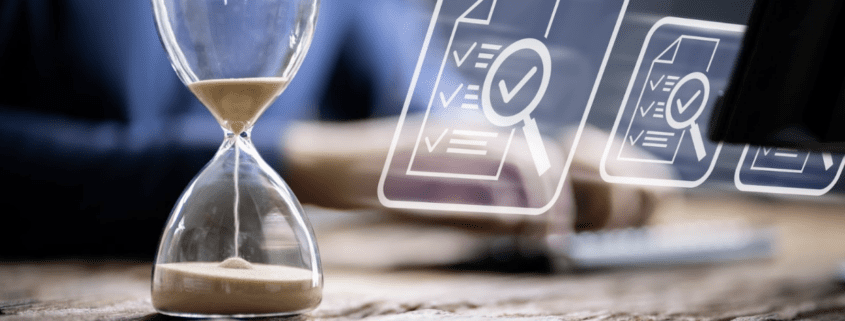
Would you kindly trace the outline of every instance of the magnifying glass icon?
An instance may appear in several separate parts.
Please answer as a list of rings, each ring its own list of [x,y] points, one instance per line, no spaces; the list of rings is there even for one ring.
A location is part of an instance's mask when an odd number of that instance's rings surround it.
[[[666,121],[670,127],[681,130],[689,127],[691,137],[697,158],[700,162],[707,154],[704,146],[703,139],[699,126],[696,122],[707,104],[710,90],[709,81],[706,75],[700,72],[693,72],[681,78],[672,90],[666,103]],[[676,97],[680,89],[688,82],[694,80],[701,83],[702,88],[693,92],[689,91],[684,91],[685,97]],[[700,95],[702,98],[700,104],[694,104]],[[688,111],[692,107],[696,108],[695,112]],[[685,115],[693,115],[687,119]],[[687,96],[688,92],[693,95]],[[692,83],[691,86],[696,86]]]
[[[502,51],[491,65],[486,76],[482,87],[481,100],[482,109],[485,116],[494,126],[507,127],[523,122],[523,131],[533,160],[539,175],[542,176],[550,167],[550,161],[536,123],[530,114],[539,104],[543,97],[548,86],[551,74],[551,58],[547,47],[537,39],[526,38],[517,41],[510,45]],[[531,102],[518,113],[508,116],[502,116],[493,108],[490,95],[494,77],[505,60],[517,51],[526,49],[533,51],[538,54],[541,60],[543,69],[541,77],[541,82],[537,92]],[[536,65],[515,84],[511,84],[510,90],[504,79],[500,80],[496,85],[502,95],[503,101],[508,102],[521,90],[525,83],[533,77],[537,71]]]

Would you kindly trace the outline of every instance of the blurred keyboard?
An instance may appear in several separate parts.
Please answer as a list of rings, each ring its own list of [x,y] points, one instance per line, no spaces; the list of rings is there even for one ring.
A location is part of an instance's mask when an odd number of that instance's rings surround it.
[[[582,232],[565,239],[550,241],[556,262],[581,269],[701,264],[769,258],[774,256],[777,233],[773,227],[753,227],[741,222],[729,221],[715,221],[632,228],[594,232]]]

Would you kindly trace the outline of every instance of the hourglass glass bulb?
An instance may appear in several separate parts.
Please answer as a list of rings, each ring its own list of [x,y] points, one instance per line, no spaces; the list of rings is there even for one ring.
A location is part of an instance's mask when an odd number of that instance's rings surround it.
[[[250,142],[248,130],[239,136],[230,136],[212,160],[187,188],[174,209],[160,245],[153,281],[153,305],[164,313],[183,316],[234,315],[280,315],[304,312],[313,309],[321,300],[322,273],[313,234],[295,197],[277,174],[260,158]]]

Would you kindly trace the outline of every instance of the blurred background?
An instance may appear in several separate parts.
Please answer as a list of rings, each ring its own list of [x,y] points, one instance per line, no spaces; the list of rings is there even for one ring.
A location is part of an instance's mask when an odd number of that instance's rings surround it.
[[[817,196],[739,190],[737,183],[746,145],[723,144],[701,184],[692,188],[617,183],[600,173],[610,170],[611,176],[695,180],[701,170],[695,149],[675,150],[678,162],[672,165],[638,166],[602,162],[606,152],[636,138],[616,128],[624,114],[636,113],[625,103],[635,81],[642,88],[645,78],[634,78],[643,47],[656,23],[667,16],[745,26],[750,16],[753,0],[673,1],[632,0],[628,2],[588,0],[565,1],[565,9],[612,4],[626,8],[608,56],[606,43],[563,41],[549,48],[554,61],[593,72],[569,72],[565,87],[549,89],[552,105],[536,115],[555,169],[563,171],[563,160],[573,159],[564,182],[526,179],[534,167],[529,158],[509,157],[505,168],[513,170],[505,190],[524,196],[525,204],[544,203],[556,187],[561,194],[547,212],[533,216],[385,208],[377,199],[378,181],[404,106],[410,120],[426,113],[429,96],[407,95],[436,4],[434,0],[322,1],[314,42],[296,78],[256,124],[252,136],[258,151],[286,180],[309,212],[326,265],[389,269],[415,267],[509,271],[551,271],[556,269],[713,262],[778,257],[795,266],[811,257],[823,260],[828,268],[845,256],[841,233],[842,183],[828,174],[828,163],[841,172],[842,156],[783,151],[807,166],[811,156],[827,169],[802,176],[804,181],[773,170],[747,179],[744,183],[826,190]],[[148,1],[67,0],[5,0],[0,5],[0,142],[0,181],[4,182],[0,261],[79,257],[108,257],[152,261],[164,223],[182,190],[212,157],[222,138],[218,123],[177,78],[158,39]],[[725,89],[741,40],[741,32],[725,36],[720,48],[730,48],[718,63],[725,73],[709,82],[713,98]],[[445,43],[451,26],[474,1],[457,1],[441,10],[431,42]],[[493,204],[504,195],[492,184],[471,185],[478,193],[460,194],[472,203]],[[416,189],[431,201],[448,201],[449,182],[426,181],[430,189]],[[591,30],[591,16],[561,27],[562,32],[577,34]],[[528,13],[503,7],[495,13],[519,24]],[[669,155],[630,143],[636,154],[652,160]],[[457,81],[474,76],[447,68],[445,73]],[[703,131],[716,100],[712,98],[701,121]],[[501,41],[512,41],[508,30],[497,30]],[[619,12],[595,11],[597,20]],[[752,146],[746,154],[767,152]],[[421,77],[437,72],[426,68]],[[430,54],[437,62],[442,53]]]

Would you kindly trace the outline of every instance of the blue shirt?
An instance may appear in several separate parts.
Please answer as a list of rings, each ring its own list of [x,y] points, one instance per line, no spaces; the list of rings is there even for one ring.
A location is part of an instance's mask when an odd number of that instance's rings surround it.
[[[10,223],[23,235],[47,233],[75,241],[48,245],[46,240],[31,246],[44,250],[80,253],[127,253],[126,242],[102,243],[103,235],[138,239],[140,253],[152,253],[157,235],[180,191],[211,157],[223,139],[223,132],[211,115],[175,76],[156,32],[149,1],[78,0],[4,0],[0,6],[0,129],[2,181],[14,188],[1,199],[9,208]],[[284,93],[260,118],[252,133],[254,144],[267,162],[281,170],[280,134],[288,122],[304,119],[337,119],[396,114],[401,110],[403,95],[396,93],[406,91],[425,31],[417,9],[399,0],[369,1],[322,0],[315,37],[300,70]],[[100,237],[80,238],[80,232],[89,233],[95,226],[102,226]],[[26,248],[0,250],[23,255]]]

